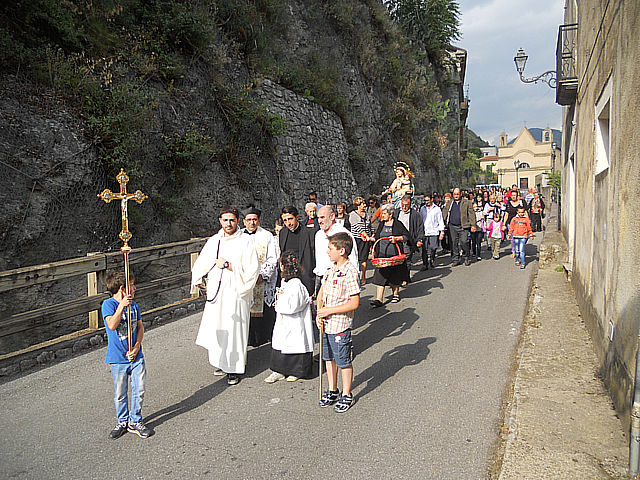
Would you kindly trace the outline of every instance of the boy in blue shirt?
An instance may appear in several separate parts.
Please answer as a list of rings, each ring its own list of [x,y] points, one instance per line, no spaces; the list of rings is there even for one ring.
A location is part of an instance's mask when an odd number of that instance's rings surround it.
[[[108,343],[105,362],[109,364],[114,383],[115,395],[114,399],[117,417],[117,424],[108,436],[113,439],[117,439],[127,431],[136,434],[142,438],[148,438],[153,432],[142,423],[141,411],[145,389],[146,369],[141,347],[144,331],[139,306],[132,300],[135,293],[134,279],[130,277],[130,295],[126,295],[125,278],[124,272],[112,271],[106,281],[106,287],[113,296],[102,303],[102,316],[104,320]],[[132,348],[128,349],[127,312],[130,308],[131,314]],[[131,409],[128,408],[128,390],[129,376],[131,380]]]

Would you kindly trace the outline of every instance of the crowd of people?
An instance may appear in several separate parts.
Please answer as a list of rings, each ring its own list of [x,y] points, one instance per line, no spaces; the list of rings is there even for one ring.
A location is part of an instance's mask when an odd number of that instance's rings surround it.
[[[245,371],[248,347],[271,343],[270,372],[263,381],[271,384],[282,380],[293,382],[312,376],[314,344],[319,339],[329,385],[319,400],[320,407],[333,406],[337,413],[345,413],[353,403],[351,388],[353,377],[351,332],[354,314],[360,303],[360,294],[367,280],[367,268],[371,264],[375,267],[371,281],[375,287],[375,297],[369,302],[372,309],[385,305],[385,287],[391,290],[390,304],[401,302],[400,288],[410,282],[410,271],[417,253],[423,271],[436,267],[438,248],[450,253],[453,266],[482,260],[483,243],[497,260],[504,239],[511,241],[511,254],[518,268],[525,268],[524,246],[533,233],[541,230],[545,207],[542,196],[532,188],[524,197],[514,184],[511,189],[493,188],[465,190],[454,188],[442,194],[435,192],[416,195],[410,168],[404,162],[394,164],[396,179],[380,196],[356,197],[350,202],[322,205],[316,192],[309,193],[302,217],[296,206],[288,205],[282,208],[272,231],[261,227],[262,211],[252,206],[240,212],[234,207],[222,208],[219,217],[221,229],[206,242],[192,269],[191,292],[205,291],[206,302],[196,343],[206,349],[215,375],[226,375],[228,385],[236,385]],[[118,423],[109,436],[116,439],[127,430],[145,438],[151,433],[141,422],[140,410],[144,391],[144,363],[140,346],[143,333],[137,305],[132,301],[135,288],[127,295],[120,275],[112,284],[113,301],[104,303],[103,314],[109,335],[107,363],[124,364],[123,368],[113,370]],[[130,323],[140,334],[132,338],[133,348],[129,348],[122,330],[126,307],[135,308],[136,314]],[[132,377],[132,412],[126,406],[126,390],[123,386],[123,375]],[[338,370],[342,381],[342,393],[338,389]]]

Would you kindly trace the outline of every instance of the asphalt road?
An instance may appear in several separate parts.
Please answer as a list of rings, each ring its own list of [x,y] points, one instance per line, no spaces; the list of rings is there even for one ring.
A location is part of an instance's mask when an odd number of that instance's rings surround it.
[[[231,479],[276,478],[289,479],[364,478],[483,479],[498,431],[501,396],[509,379],[510,358],[518,338],[525,309],[529,283],[538,266],[535,259],[541,234],[537,238],[527,245],[527,269],[517,269],[504,249],[500,260],[494,262],[485,248],[482,262],[450,268],[448,256],[439,256],[437,268],[426,272],[412,271],[413,282],[401,290],[402,302],[375,309],[368,307],[375,287],[367,284],[354,324],[354,391],[356,403],[345,415],[317,407],[318,378],[292,383],[265,384],[270,345],[248,351],[248,372],[237,386],[228,387],[224,377],[214,377],[205,350],[194,344],[200,318],[199,314],[150,330],[145,336],[144,348],[148,374],[143,420],[157,433],[144,441],[131,433],[115,441],[107,437],[114,423],[113,388],[107,365],[103,364],[105,348],[83,354],[0,386],[2,413],[0,417],[0,478],[58,479],[209,478]]]

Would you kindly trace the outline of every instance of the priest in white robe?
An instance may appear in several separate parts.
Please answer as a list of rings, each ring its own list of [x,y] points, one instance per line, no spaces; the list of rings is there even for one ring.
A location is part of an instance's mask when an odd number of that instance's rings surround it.
[[[238,384],[238,374],[244,374],[247,355],[247,344],[252,293],[260,267],[254,243],[251,237],[243,234],[238,227],[239,213],[237,209],[230,207],[222,209],[219,218],[222,229],[207,241],[192,269],[191,292],[196,292],[198,285],[203,285],[203,278],[207,278],[207,298],[196,343],[208,350],[210,364],[226,374],[228,385]]]
[[[277,277],[278,259],[276,251],[276,242],[272,234],[260,226],[261,216],[261,211],[253,206],[244,210],[244,234],[252,236],[260,265],[260,269],[256,284],[253,290],[253,303],[251,309],[248,344],[254,348],[270,342],[275,321],[275,312],[273,308],[273,301],[269,302],[265,295],[266,289]]]

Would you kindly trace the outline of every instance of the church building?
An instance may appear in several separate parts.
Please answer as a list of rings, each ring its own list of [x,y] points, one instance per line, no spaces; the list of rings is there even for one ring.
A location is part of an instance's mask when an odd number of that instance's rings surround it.
[[[561,141],[561,131],[553,129],[530,128],[524,127],[516,138],[510,141],[504,131],[500,136],[497,151],[497,155],[487,156],[479,159],[481,168],[488,173],[497,175],[498,183],[504,186],[518,185],[521,190],[525,190],[531,187],[535,187],[540,191],[547,186],[547,174],[556,170],[556,159],[560,159]]]

